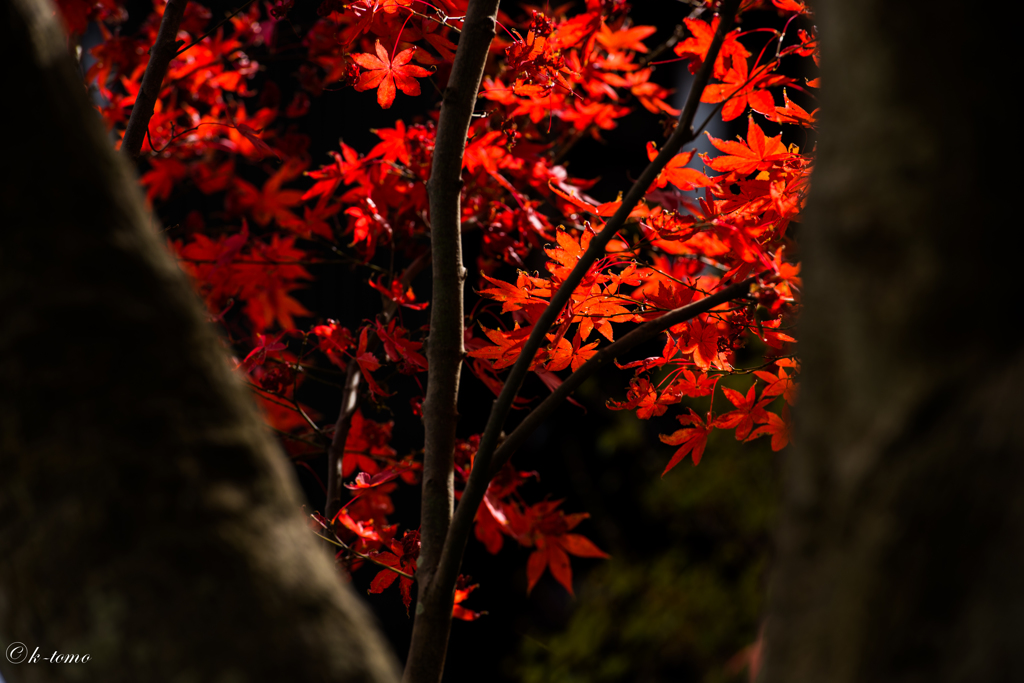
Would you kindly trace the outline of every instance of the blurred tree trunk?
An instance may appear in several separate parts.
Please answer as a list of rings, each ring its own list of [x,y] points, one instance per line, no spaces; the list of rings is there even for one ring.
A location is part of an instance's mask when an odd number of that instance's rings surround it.
[[[796,444],[786,466],[785,509],[770,596],[763,681],[771,683],[923,682],[1019,680],[1024,631],[1024,347],[1013,322],[1019,318],[1022,228],[1015,197],[1020,190],[1020,162],[1007,156],[1006,145],[1019,146],[1009,114],[1010,83],[1019,82],[1018,58],[1006,54],[1018,40],[991,4],[974,8],[950,1],[900,3],[823,0],[815,5],[823,45],[821,146],[802,240],[806,308],[800,324],[804,371]]]
[[[0,657],[0,669],[8,682],[57,680],[136,681],[296,681],[381,682],[397,680],[394,664],[366,613],[304,524],[294,474],[258,419],[195,295],[165,250],[123,160],[113,151],[89,105],[50,4],[39,0],[0,0],[0,62],[4,67],[4,179],[0,187],[0,559],[0,644],[24,643],[30,651],[90,654],[87,665],[13,664]]]

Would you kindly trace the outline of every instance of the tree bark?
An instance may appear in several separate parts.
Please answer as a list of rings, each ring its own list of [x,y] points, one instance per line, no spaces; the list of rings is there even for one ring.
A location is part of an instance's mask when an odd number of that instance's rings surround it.
[[[8,682],[65,680],[296,681],[386,682],[396,680],[396,669],[370,619],[306,527],[294,475],[273,441],[267,436],[216,335],[184,277],[165,250],[123,157],[114,152],[85,96],[49,3],[33,0],[1,0],[0,20],[7,29],[0,56],[6,68],[5,156],[8,172],[0,189],[0,306],[4,312],[0,343],[0,644],[23,643],[29,651],[89,654],[88,664],[0,663]]]
[[[495,34],[499,0],[470,0],[441,109],[428,189],[430,210],[433,289],[427,353],[428,380],[423,410],[425,432],[421,511],[421,549],[417,566],[417,604],[410,648],[403,676],[404,683],[436,683],[442,676],[450,629],[453,585],[434,580],[454,507],[454,459],[459,381],[464,354],[464,283],[467,273],[462,261],[461,216],[462,167],[469,128],[491,42]]]
[[[800,333],[804,370],[794,449],[786,462],[785,507],[769,601],[763,683],[1018,681],[1024,626],[1024,345],[1011,326],[1017,310],[1022,236],[1017,205],[995,189],[1018,190],[1019,164],[1010,169],[1001,138],[1012,133],[1006,87],[1018,72],[1019,58],[1007,58],[1009,23],[988,8],[966,9],[958,3],[821,0],[816,7],[823,48],[821,145],[802,237],[805,294]]]

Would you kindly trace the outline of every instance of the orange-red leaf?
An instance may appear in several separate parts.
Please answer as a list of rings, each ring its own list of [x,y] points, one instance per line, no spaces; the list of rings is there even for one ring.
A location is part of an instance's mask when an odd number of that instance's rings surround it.
[[[357,53],[352,55],[352,60],[365,70],[359,77],[354,87],[356,91],[364,91],[373,88],[378,88],[377,100],[381,107],[385,109],[389,108],[395,99],[396,89],[408,95],[414,96],[420,94],[420,85],[415,79],[429,76],[430,72],[424,68],[408,64],[416,52],[416,48],[406,49],[391,58],[378,39],[375,43],[376,56],[366,53]]]

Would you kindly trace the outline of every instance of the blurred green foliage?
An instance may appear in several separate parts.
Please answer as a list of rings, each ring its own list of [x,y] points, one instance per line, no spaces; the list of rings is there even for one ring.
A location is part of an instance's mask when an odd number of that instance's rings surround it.
[[[611,560],[597,564],[577,585],[579,594],[565,628],[556,633],[532,632],[522,639],[517,665],[522,683],[600,683],[613,681],[722,683],[748,680],[742,652],[757,639],[777,498],[777,454],[771,451],[766,438],[747,444],[736,442],[731,433],[714,432],[700,466],[692,467],[689,458],[661,479],[657,475],[672,451],[657,442],[656,432],[672,431],[666,419],[644,423],[627,413],[606,414],[605,428],[594,440],[595,461],[624,461],[640,465],[646,476],[635,492],[624,492],[636,505],[624,505],[630,518],[616,520],[620,539]],[[751,381],[735,378],[738,389]],[[616,513],[611,501],[608,512]]]

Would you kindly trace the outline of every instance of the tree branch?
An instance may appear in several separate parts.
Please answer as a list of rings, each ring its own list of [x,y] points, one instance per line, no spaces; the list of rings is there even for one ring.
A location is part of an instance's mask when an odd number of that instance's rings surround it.
[[[505,438],[493,456],[487,481],[492,479],[533,430],[543,422],[561,403],[568,396],[600,368],[639,345],[652,339],[665,330],[708,311],[723,303],[742,297],[750,291],[750,287],[770,271],[766,271],[757,275],[722,289],[710,296],[682,307],[672,310],[658,318],[645,322],[615,342],[600,350],[578,369],[568,377]],[[467,500],[468,486],[460,501]],[[480,502],[487,487],[479,492]],[[475,510],[471,504],[466,508]],[[470,523],[474,516],[469,516]]]
[[[729,286],[701,300],[673,310],[658,318],[644,323],[617,341],[599,351],[567,378],[539,405],[531,411],[509,436],[503,440],[484,471],[478,455],[474,459],[474,474],[480,466],[478,477],[471,475],[452,520],[448,541],[452,546],[446,545],[436,576],[436,581],[447,580],[453,572],[456,578],[477,510],[492,479],[534,429],[538,426],[577,388],[600,368],[639,345],[652,339],[665,330],[708,311],[723,303],[742,297],[764,272],[738,283]]]
[[[732,27],[740,0],[725,0],[721,8],[722,18],[704,62],[696,75],[677,127],[654,160],[648,166],[627,193],[622,204],[600,233],[592,239],[589,247],[541,315],[508,377],[502,391],[494,403],[474,463],[474,467],[454,520],[450,526],[430,589],[431,608],[446,615],[449,624],[455,584],[475,513],[492,476],[494,457],[504,422],[532,361],[547,332],[594,261],[604,253],[605,246],[623,225],[631,212],[661,171],[683,146],[694,139],[692,124],[703,91],[709,80],[725,35]],[[435,643],[443,658],[447,640],[447,627],[444,641]],[[404,681],[411,682],[408,663]],[[503,451],[503,458],[514,449]],[[444,605],[432,603],[444,599]],[[414,626],[414,647],[417,630]],[[626,349],[619,347],[618,354]],[[417,627],[421,621],[418,613]]]
[[[150,58],[122,140],[121,149],[133,160],[138,158],[159,93],[171,59],[176,55],[178,48],[176,37],[188,0],[168,0],[155,43],[150,50]]]
[[[462,186],[461,174],[466,141],[491,42],[495,34],[498,0],[472,0],[468,7],[447,88],[443,98],[428,189],[433,257],[433,291],[428,350],[428,384],[423,409],[425,431],[421,515],[421,547],[417,570],[418,598],[411,644],[403,679],[407,683],[438,683],[443,670],[451,621],[453,583],[435,586],[433,576],[447,536],[454,504],[453,462],[459,377],[464,354],[463,284],[467,273],[462,262],[460,197]]]
[[[539,318],[518,359],[512,368],[500,394],[494,403],[475,460],[474,472],[479,472],[478,477],[490,476],[492,458],[509,411],[537,351],[545,339],[545,335],[595,260],[604,254],[606,245],[623,225],[631,212],[661,171],[683,146],[695,138],[692,123],[704,89],[710,79],[716,59],[726,33],[731,29],[740,0],[725,0],[721,9],[722,18],[706,57],[693,82],[692,87],[676,128],[657,156],[646,168],[627,193],[621,205],[599,234],[592,239],[586,251]]]
[[[361,378],[361,372],[356,362],[350,362],[346,370],[341,406],[328,452],[328,480],[325,516],[331,521],[341,508],[342,476],[342,462],[344,449],[352,418],[359,404],[358,391]],[[429,247],[407,267],[400,278],[403,288],[407,288],[425,267],[432,255]],[[398,311],[398,304],[390,299],[384,302],[383,320],[386,325]],[[367,341],[367,349],[372,351],[379,341],[375,330],[370,330]]]

